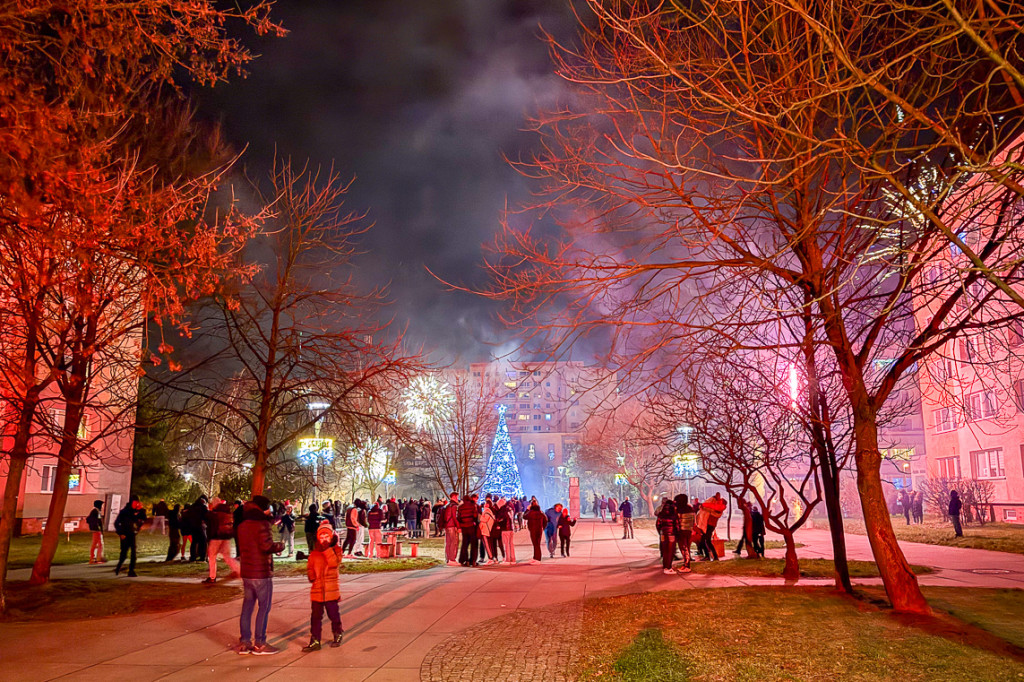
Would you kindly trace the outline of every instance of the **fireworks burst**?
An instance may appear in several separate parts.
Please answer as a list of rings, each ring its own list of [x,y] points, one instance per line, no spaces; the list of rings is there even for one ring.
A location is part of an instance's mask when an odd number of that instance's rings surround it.
[[[403,403],[405,411],[405,419],[417,429],[421,430],[432,425],[437,419],[443,419],[449,414],[454,398],[447,383],[440,381],[433,376],[425,375],[413,379],[403,395]]]

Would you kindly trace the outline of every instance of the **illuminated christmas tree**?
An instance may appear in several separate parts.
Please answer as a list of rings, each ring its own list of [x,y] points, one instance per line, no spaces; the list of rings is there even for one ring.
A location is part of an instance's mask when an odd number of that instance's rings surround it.
[[[519,497],[523,496],[520,474],[511,442],[505,417],[505,412],[507,408],[503,405],[498,405],[500,416],[496,434],[494,440],[482,490],[483,495],[490,494],[503,497]]]

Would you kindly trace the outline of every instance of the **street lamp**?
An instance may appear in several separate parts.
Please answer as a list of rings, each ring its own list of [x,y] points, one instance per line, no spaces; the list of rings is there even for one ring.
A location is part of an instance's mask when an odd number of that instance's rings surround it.
[[[390,470],[384,480],[386,491],[385,498],[390,500],[390,494],[389,490],[391,485],[395,485],[396,481],[396,474],[395,470]]]
[[[618,499],[620,503],[623,498],[622,489],[623,485],[628,482],[626,477],[623,473],[619,473],[615,475],[615,481],[618,487],[619,492]]]

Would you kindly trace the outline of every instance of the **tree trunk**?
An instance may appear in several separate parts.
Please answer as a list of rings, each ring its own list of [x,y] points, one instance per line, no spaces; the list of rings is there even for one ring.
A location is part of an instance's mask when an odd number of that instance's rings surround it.
[[[921,591],[917,580],[904,556],[895,536],[885,499],[880,476],[881,458],[877,442],[877,428],[873,420],[861,415],[855,408],[854,415],[855,450],[857,459],[857,482],[868,538],[888,597],[895,611],[905,613],[930,614],[931,610]]]
[[[266,475],[265,465],[257,464],[253,468],[253,473],[251,489],[252,496],[262,495],[265,487]],[[214,491],[211,491],[210,495],[214,495]]]
[[[84,377],[76,377],[71,380],[76,384],[66,399],[65,419],[62,431],[62,437],[47,518],[47,524],[43,534],[40,549],[34,564],[29,582],[33,585],[43,584],[49,580],[52,561],[60,541],[65,510],[69,494],[68,484],[73,462],[78,450],[78,433],[81,425],[84,408],[82,400]]]
[[[787,530],[782,532],[786,547],[785,562],[783,576],[786,581],[798,581],[800,577],[799,565],[796,550],[794,538],[794,532]]]
[[[27,456],[16,456],[12,454],[9,463],[0,518],[0,613],[6,613],[6,599],[5,588],[11,541],[14,533],[17,505],[22,477],[27,461]]]

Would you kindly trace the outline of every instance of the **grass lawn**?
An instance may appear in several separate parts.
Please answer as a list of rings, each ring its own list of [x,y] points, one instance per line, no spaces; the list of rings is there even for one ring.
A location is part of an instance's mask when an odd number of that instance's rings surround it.
[[[964,526],[964,538],[955,538],[951,523],[942,523],[936,520],[928,519],[925,523],[907,526],[902,515],[891,519],[898,539],[904,541],[946,546],[990,550],[1024,554],[1024,525],[1000,523]],[[846,531],[854,534],[865,535],[866,531],[862,519],[847,519],[844,523]]]
[[[738,559],[715,562],[692,562],[691,567],[694,573],[713,575],[724,575],[781,578],[785,563],[783,559],[768,559],[757,560]],[[834,565],[832,559],[799,559],[800,575],[806,578],[832,578],[834,574]],[[867,561],[848,561],[851,578],[874,578],[879,576],[876,563]],[[912,570],[919,575],[935,572],[930,567],[913,565]]]
[[[948,608],[965,623],[944,614],[934,619],[903,620],[867,601],[855,600],[825,588],[732,588],[715,590],[713,599],[699,590],[650,593],[586,601],[584,605],[578,674],[581,680],[661,681],[804,680],[900,680],[904,682],[951,680],[993,681],[1024,678],[1024,650],[1013,646],[1024,638],[1024,619],[1007,616],[1024,613],[1024,590],[925,589],[936,609]]]
[[[7,583],[8,613],[1,619],[5,622],[78,620],[133,613],[170,611],[226,602],[241,596],[240,584],[213,585],[149,582],[135,582],[126,580],[56,580],[40,586],[31,586],[25,581]]]
[[[53,562],[54,566],[88,562],[92,533],[71,533],[69,543],[67,534],[62,534]],[[41,544],[41,535],[35,535],[12,538],[9,569],[28,568],[33,565]],[[168,540],[166,536],[144,533],[137,536],[137,552],[139,557],[155,555],[165,556],[168,548]],[[116,561],[119,551],[119,538],[114,532],[104,533],[105,555],[108,560]]]

